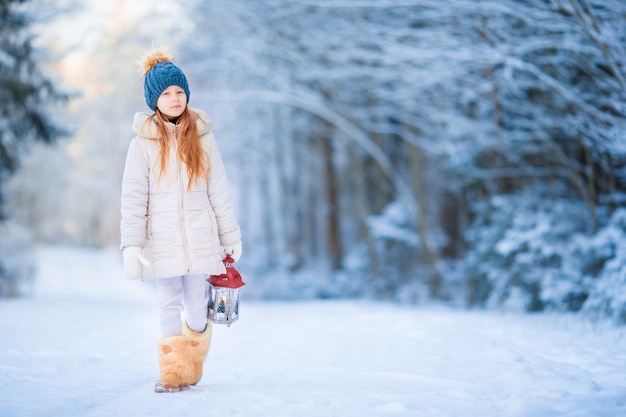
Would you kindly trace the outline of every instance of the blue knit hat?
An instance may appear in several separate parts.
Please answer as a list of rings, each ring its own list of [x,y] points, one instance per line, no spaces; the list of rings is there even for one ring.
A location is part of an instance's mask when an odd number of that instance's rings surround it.
[[[173,58],[162,51],[157,50],[148,54],[143,60],[144,80],[144,94],[146,103],[150,109],[155,110],[158,98],[164,90],[173,85],[181,87],[185,91],[187,98],[187,104],[189,101],[190,93],[186,77],[180,68],[172,63]]]

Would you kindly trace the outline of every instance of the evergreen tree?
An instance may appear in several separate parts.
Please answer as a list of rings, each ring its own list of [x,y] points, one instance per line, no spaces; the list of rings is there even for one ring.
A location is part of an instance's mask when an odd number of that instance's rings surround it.
[[[5,212],[5,186],[8,179],[18,168],[22,157],[31,145],[38,142],[53,143],[65,132],[54,123],[51,114],[53,110],[52,105],[65,101],[67,95],[57,91],[51,80],[44,75],[38,64],[38,51],[33,47],[32,16],[26,11],[27,0],[0,0],[0,237],[0,296],[15,296],[27,292],[32,286],[35,267],[31,250],[32,243],[28,233],[15,223],[7,222],[7,216]]]
[[[0,220],[6,217],[3,208],[4,202],[4,184],[10,175],[18,168],[20,159],[31,144],[36,142],[53,143],[65,132],[54,123],[50,113],[52,104],[60,103],[66,99],[67,95],[57,91],[52,81],[43,74],[37,60],[38,52],[33,46],[33,35],[30,29],[32,20],[25,7],[27,0],[0,0],[0,208]]]

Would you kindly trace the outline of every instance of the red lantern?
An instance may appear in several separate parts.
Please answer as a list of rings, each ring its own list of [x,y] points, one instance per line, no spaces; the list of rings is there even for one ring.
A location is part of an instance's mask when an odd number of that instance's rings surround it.
[[[208,319],[213,323],[218,324],[226,324],[229,326],[239,318],[239,305],[240,295],[239,288],[245,285],[240,274],[232,265],[234,261],[230,256],[226,256],[223,260],[226,269],[226,273],[221,275],[211,275],[208,280],[210,284],[209,289]]]

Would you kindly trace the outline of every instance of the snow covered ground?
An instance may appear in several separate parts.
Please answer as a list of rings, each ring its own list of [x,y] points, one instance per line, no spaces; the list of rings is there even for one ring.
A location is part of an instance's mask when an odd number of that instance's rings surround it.
[[[179,394],[156,394],[151,390],[158,373],[155,345],[158,335],[157,314],[151,287],[123,279],[118,251],[62,248],[39,249],[40,276],[34,297],[0,301],[0,417],[83,416],[280,416],[350,416],[564,417],[626,416],[626,329],[588,322],[570,315],[535,315],[451,310],[432,306],[410,307],[361,301],[261,302],[243,299],[240,320],[231,327],[216,326],[211,349],[200,385]]]

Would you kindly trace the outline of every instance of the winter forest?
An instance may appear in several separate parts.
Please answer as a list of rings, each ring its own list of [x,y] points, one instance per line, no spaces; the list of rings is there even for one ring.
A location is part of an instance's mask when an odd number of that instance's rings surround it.
[[[463,308],[570,312],[623,324],[626,320],[626,4],[623,0],[243,0],[178,2],[120,0],[109,2],[0,0],[0,295],[7,297],[28,293],[35,273],[31,253],[39,244],[118,248],[120,183],[134,112],[147,111],[137,61],[151,46],[167,46],[190,80],[190,106],[209,113],[225,163],[243,235],[244,251],[238,268],[248,279],[247,296],[267,299],[374,298],[409,304],[432,302]]]

